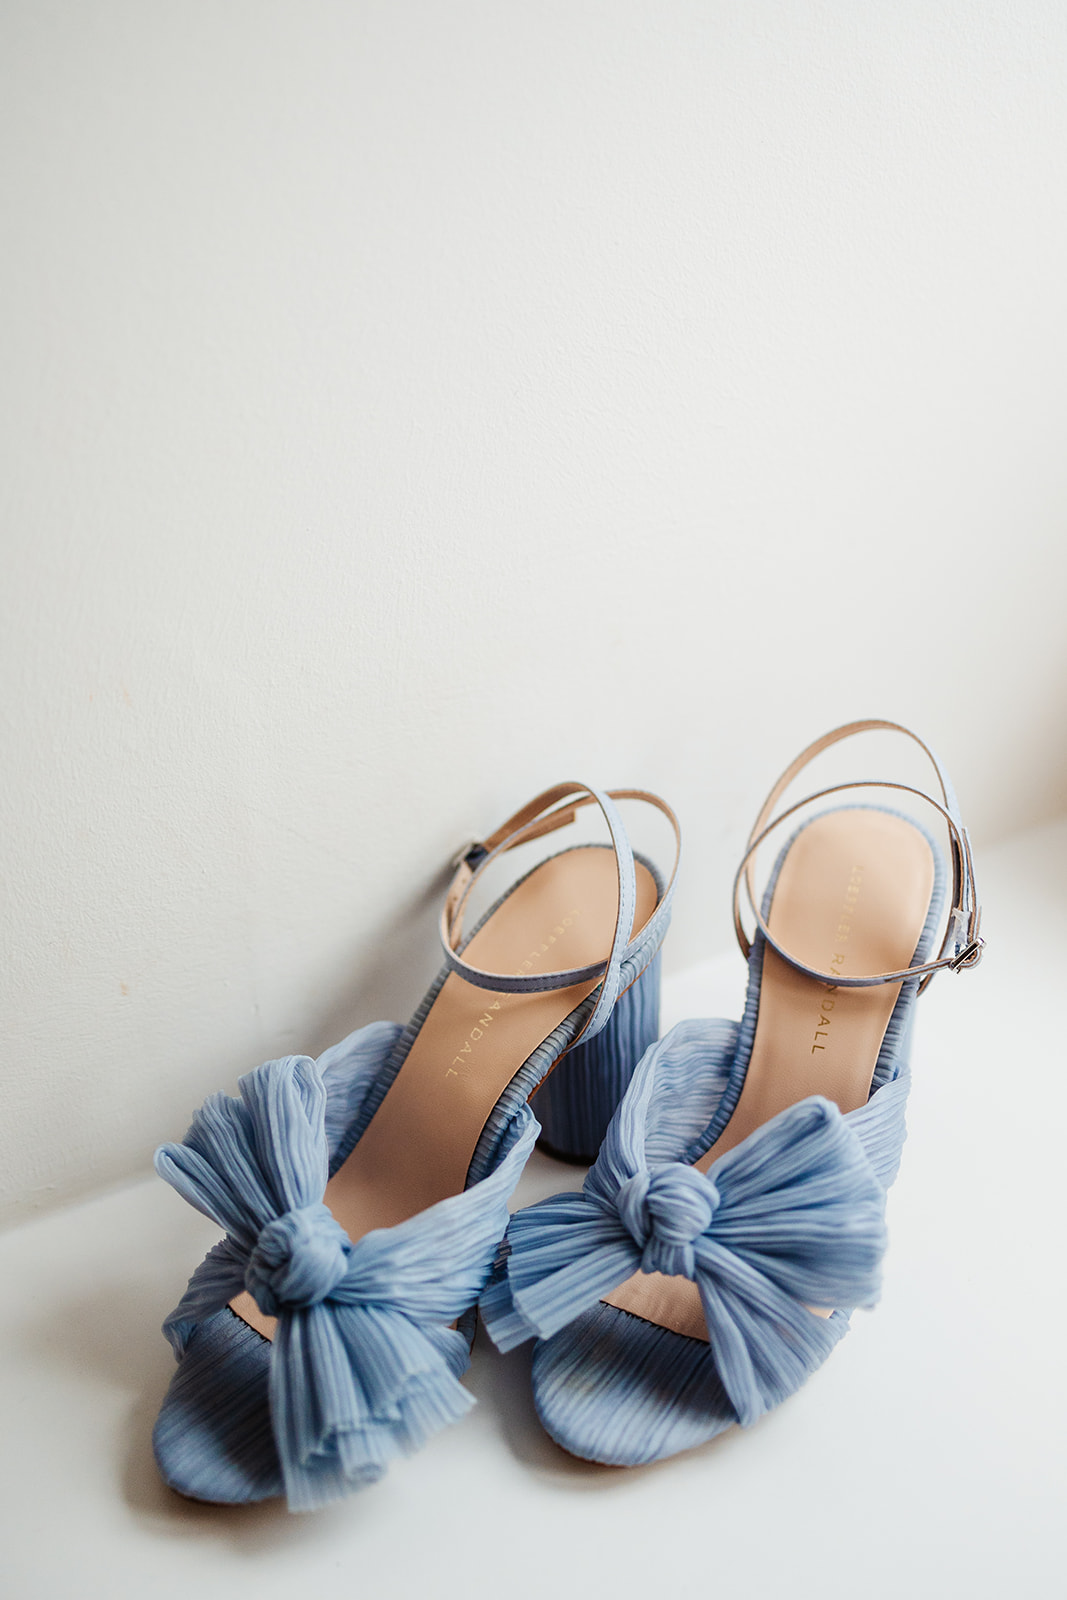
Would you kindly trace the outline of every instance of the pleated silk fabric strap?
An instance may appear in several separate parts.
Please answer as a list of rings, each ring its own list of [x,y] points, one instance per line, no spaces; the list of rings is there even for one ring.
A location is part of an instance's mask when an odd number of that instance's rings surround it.
[[[773,950],[795,970],[818,981],[839,987],[866,987],[920,977],[920,991],[942,968],[959,971],[979,963],[984,943],[980,935],[981,909],[975,887],[971,846],[950,780],[930,747],[906,726],[873,718],[849,723],[829,732],[803,750],[777,780],[756,819],[734,881],[734,927],[740,946],[747,959],[752,946],[743,924],[740,904],[742,885],[759,931]],[[758,904],[754,879],[755,854],[763,843],[784,821],[812,803],[835,793],[868,788],[883,788],[914,795],[936,810],[947,825],[951,843],[953,895],[944,936],[937,959],[899,971],[844,977],[810,967],[785,950],[772,936]],[[934,767],[942,800],[909,785],[883,780],[864,780],[833,785],[798,800],[770,820],[779,801],[802,769],[830,746],[857,734],[878,730],[896,732],[916,742]]]
[[[451,970],[478,987],[502,993],[532,993],[560,989],[603,978],[596,1005],[582,1033],[587,1040],[602,1029],[621,991],[624,967],[633,970],[629,982],[649,963],[662,941],[670,914],[680,851],[680,829],[672,809],[659,797],[647,791],[622,789],[605,792],[578,782],[565,782],[538,795],[487,838],[466,850],[449,889],[441,916],[440,935],[446,961]],[[607,823],[618,869],[619,903],[611,950],[604,960],[583,967],[540,974],[500,974],[475,967],[456,952],[462,938],[462,913],[473,885],[487,866],[505,852],[573,822],[581,808],[597,804]],[[654,807],[667,818],[675,835],[675,857],[669,880],[650,920],[632,936],[636,896],[634,859],[625,828],[614,801],[638,800]]]
[[[636,1272],[684,1276],[698,1286],[712,1358],[739,1421],[746,1426],[792,1391],[823,1360],[839,1336],[839,1326],[812,1314],[808,1307],[853,1307],[877,1300],[885,1242],[885,1179],[891,1177],[903,1132],[902,1079],[880,1091],[862,1111],[842,1116],[836,1104],[815,1095],[788,1107],[701,1172],[683,1160],[696,1128],[685,1124],[695,1103],[690,1088],[710,1075],[724,1088],[738,1037],[731,1025],[692,1021],[680,1025],[645,1052],[580,1192],[556,1194],[512,1215],[502,1256],[481,1301],[482,1317],[496,1346],[505,1352],[532,1337],[550,1339]],[[645,1409],[635,1427],[653,1426]]]

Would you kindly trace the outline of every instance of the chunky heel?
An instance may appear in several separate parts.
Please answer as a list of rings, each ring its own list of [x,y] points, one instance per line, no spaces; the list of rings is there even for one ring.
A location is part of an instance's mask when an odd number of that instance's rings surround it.
[[[620,996],[605,1028],[588,1043],[579,1043],[564,1056],[532,1100],[532,1107],[543,1128],[539,1143],[553,1156],[588,1165],[595,1160],[606,1129],[644,1051],[658,1038],[661,982],[661,956],[659,952],[627,991]]]

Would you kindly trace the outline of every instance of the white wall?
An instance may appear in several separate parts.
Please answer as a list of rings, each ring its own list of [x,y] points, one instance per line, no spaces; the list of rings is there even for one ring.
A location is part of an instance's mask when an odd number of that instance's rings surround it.
[[[157,1139],[179,1135],[203,1094],[273,1053],[322,1047],[359,1020],[408,1011],[434,968],[432,924],[444,857],[557,776],[656,786],[675,802],[688,828],[686,871],[668,957],[676,967],[727,944],[727,882],[761,792],[801,742],[849,715],[912,720],[946,755],[980,842],[1057,812],[1067,801],[1064,713],[1067,13],[1059,0],[958,0],[485,3],[60,3],[8,0],[2,20],[2,273],[3,536],[5,1009],[0,1178],[7,1217],[142,1170]]]

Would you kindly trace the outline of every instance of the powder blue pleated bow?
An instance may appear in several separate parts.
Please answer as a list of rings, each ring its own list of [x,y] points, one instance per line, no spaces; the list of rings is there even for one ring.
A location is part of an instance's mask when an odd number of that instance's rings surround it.
[[[212,1095],[197,1114],[183,1144],[160,1147],[155,1167],[189,1202],[224,1228],[227,1236],[211,1251],[163,1328],[180,1358],[196,1327],[246,1288],[266,1314],[278,1317],[269,1366],[271,1418],[289,1504],[295,1510],[316,1508],[361,1482],[379,1477],[389,1457],[415,1449],[434,1431],[461,1416],[474,1401],[458,1381],[468,1362],[467,1341],[451,1324],[478,1299],[508,1220],[507,1203],[539,1130],[532,1112],[524,1108],[509,1130],[504,1157],[489,1176],[394,1227],[374,1230],[353,1244],[322,1202],[329,1166],[326,1087],[315,1063],[306,1057],[288,1057],[265,1064],[239,1080],[240,1098]],[[371,1025],[363,1046],[368,1082],[387,1060],[397,1031]]]
[[[808,1307],[847,1308],[869,1304],[877,1297],[885,1239],[883,1174],[899,1153],[904,1101],[890,1084],[881,1106],[845,1116],[826,1099],[811,1097],[782,1112],[714,1162],[706,1175],[680,1160],[663,1160],[664,1132],[650,1133],[655,1091],[668,1098],[686,1075],[686,1051],[700,1058],[700,1024],[690,1022],[647,1052],[604,1140],[599,1157],[580,1193],[557,1195],[515,1214],[510,1223],[501,1266],[481,1302],[483,1316],[497,1347],[508,1350],[531,1336],[549,1338],[636,1272],[678,1274],[697,1283],[713,1356],[740,1423],[749,1424],[801,1382],[839,1335]],[[646,1141],[661,1159],[648,1159]]]

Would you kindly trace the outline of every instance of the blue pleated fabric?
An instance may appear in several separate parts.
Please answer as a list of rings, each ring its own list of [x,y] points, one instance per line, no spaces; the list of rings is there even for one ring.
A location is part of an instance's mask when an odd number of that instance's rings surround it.
[[[641,975],[617,1000],[609,1025],[588,1042],[582,1041],[562,1059],[533,1098],[533,1107],[542,1127],[541,1144],[553,1154],[586,1165],[594,1160],[614,1111],[626,1090],[638,1061],[659,1034],[661,957],[658,953]]]
[[[884,1192],[895,1176],[905,1135],[910,1025],[919,980],[904,983],[879,1054],[868,1102],[846,1115],[818,1096],[784,1110],[700,1174],[690,1164],[714,1144],[740,1097],[756,1028],[764,942],[757,936],[750,957],[749,991],[742,1023],[694,1020],[681,1023],[645,1054],[609,1128],[601,1152],[580,1194],[555,1196],[515,1215],[480,1307],[490,1334],[502,1350],[535,1336],[533,1379],[538,1414],[551,1435],[574,1454],[617,1465],[659,1459],[705,1440],[733,1423],[749,1424],[800,1386],[847,1331],[850,1309],[876,1300],[885,1241]],[[657,1326],[600,1300],[637,1271],[679,1274],[697,1283],[709,1335],[706,1343]],[[936,870],[933,901],[914,961],[923,961],[937,924],[946,879],[940,853],[932,840]],[[787,845],[766,893],[766,912]],[[816,1316],[811,1307],[836,1308],[829,1317]]]
[[[676,1099],[702,1025],[687,1021],[648,1051],[608,1132],[600,1155],[580,1194],[554,1196],[512,1218],[504,1273],[482,1299],[482,1314],[497,1347],[507,1350],[531,1336],[548,1339],[637,1271],[682,1275],[697,1283],[721,1381],[739,1421],[748,1425],[798,1386],[835,1343],[825,1320],[806,1308],[869,1305],[877,1297],[885,1234],[883,1189],[853,1125],[827,1100],[813,1096],[782,1112],[702,1173],[678,1159],[686,1145],[679,1141],[674,1158],[649,1159],[646,1131],[653,1102]]]
[[[184,1142],[157,1151],[156,1168],[186,1199],[227,1231],[200,1266],[164,1329],[181,1363],[156,1431],[156,1453],[168,1482],[203,1498],[243,1501],[284,1488],[291,1510],[313,1509],[380,1475],[391,1457],[414,1450],[433,1432],[463,1415],[473,1401],[458,1380],[468,1364],[470,1321],[451,1327],[477,1301],[507,1223],[507,1203],[539,1131],[530,1107],[519,1106],[497,1148],[491,1170],[463,1190],[392,1228],[374,1230],[352,1244],[322,1201],[333,1158],[391,1066],[402,1029],[376,1023],[352,1036],[317,1063],[300,1056],[271,1061],[239,1080],[240,1096],[214,1095],[198,1112]],[[279,1322],[270,1345],[225,1309],[229,1301],[244,1288]],[[226,1429],[212,1415],[212,1400],[226,1412]]]

